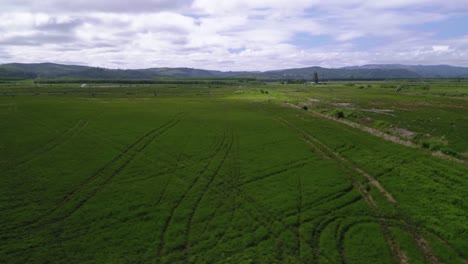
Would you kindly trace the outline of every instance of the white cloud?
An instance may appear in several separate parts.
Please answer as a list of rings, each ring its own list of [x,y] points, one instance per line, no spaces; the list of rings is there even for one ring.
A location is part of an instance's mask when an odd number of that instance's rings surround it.
[[[334,66],[383,62],[400,63],[441,63],[467,65],[468,38],[437,39],[431,30],[410,29],[422,24],[440,22],[450,18],[457,12],[468,11],[468,5],[465,0],[452,0],[447,3],[433,0],[401,0],[385,1],[363,0],[291,0],[287,1],[281,0],[135,0],[131,2],[86,0],[74,1],[44,0],[40,2],[31,0],[0,0],[0,46],[2,62],[10,61],[37,62],[49,61],[58,62],[77,62],[98,66],[128,68],[179,66],[228,70],[259,70],[317,65]],[[296,43],[295,36],[300,35],[306,36],[301,43]],[[315,39],[326,39],[325,43],[313,44]],[[380,45],[370,45],[375,39]],[[370,42],[361,43],[360,38]]]
[[[432,46],[432,50],[436,52],[445,52],[449,51],[449,46],[445,45],[434,45],[436,46]]]

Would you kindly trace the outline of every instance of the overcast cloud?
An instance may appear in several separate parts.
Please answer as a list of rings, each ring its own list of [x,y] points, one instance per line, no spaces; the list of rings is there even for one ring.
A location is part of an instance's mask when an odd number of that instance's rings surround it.
[[[47,62],[68,63],[115,68],[180,67],[228,70],[264,70],[313,66],[336,67],[374,63],[434,64],[446,64],[468,66],[468,2],[464,0],[381,0],[326,0],[144,0],[123,1],[109,0],[77,0],[73,1],[55,0],[0,0],[0,63],[17,62]]]

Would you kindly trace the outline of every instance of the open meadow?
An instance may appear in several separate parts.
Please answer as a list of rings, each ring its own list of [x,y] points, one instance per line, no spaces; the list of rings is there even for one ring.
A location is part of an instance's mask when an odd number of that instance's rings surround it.
[[[468,263],[468,80],[339,82],[317,85],[269,83],[233,80],[167,81],[159,83],[91,83],[82,87],[77,83],[33,83],[29,81],[5,81],[0,83],[0,263],[357,263]]]

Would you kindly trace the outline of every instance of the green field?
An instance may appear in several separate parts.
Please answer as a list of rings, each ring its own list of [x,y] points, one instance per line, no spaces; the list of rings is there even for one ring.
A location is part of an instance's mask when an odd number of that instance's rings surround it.
[[[144,84],[93,84],[81,89],[79,84],[35,84],[27,81],[0,83],[0,263],[468,263],[468,80],[451,80],[375,82],[339,82],[322,85],[281,84],[231,80],[225,83],[219,82]]]

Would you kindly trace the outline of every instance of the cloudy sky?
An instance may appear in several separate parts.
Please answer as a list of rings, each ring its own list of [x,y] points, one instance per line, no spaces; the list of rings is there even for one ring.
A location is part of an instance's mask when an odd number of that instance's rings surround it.
[[[40,0],[0,0],[0,63],[17,62],[50,62],[76,64],[114,68],[183,67],[226,70],[264,70],[312,66],[336,67],[374,63],[429,64],[446,64],[468,66],[468,0],[249,0]]]

